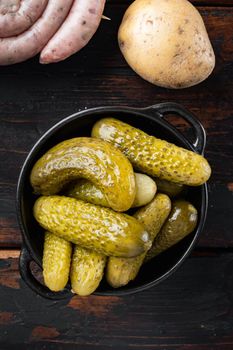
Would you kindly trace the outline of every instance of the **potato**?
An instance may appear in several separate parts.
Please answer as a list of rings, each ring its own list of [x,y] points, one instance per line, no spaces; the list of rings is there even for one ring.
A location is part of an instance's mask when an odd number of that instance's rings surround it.
[[[207,78],[213,70],[215,65],[215,57],[203,20],[199,13],[192,4],[185,0],[136,0],[128,8],[124,16],[118,32],[118,39],[120,48],[126,60],[133,70],[146,80],[156,85],[164,87],[177,89],[189,87],[199,83]]]

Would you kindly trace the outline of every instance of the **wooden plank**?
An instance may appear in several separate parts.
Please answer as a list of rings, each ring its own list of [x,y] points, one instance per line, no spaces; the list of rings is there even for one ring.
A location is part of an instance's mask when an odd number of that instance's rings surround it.
[[[232,207],[229,203],[232,199],[232,174],[230,166],[232,162],[232,117],[233,113],[232,102],[233,81],[229,77],[233,75],[232,56],[233,52],[232,31],[233,8],[200,7],[214,46],[217,58],[217,66],[212,76],[206,81],[198,86],[187,89],[174,91],[153,86],[140,78],[128,67],[119,50],[116,38],[118,27],[127,2],[121,3],[114,2],[108,4],[106,8],[106,14],[112,18],[111,22],[104,21],[95,37],[87,47],[76,55],[62,63],[54,65],[44,66],[38,64],[38,57],[18,65],[7,67],[0,67],[1,80],[0,89],[0,164],[2,164],[0,175],[0,247],[19,247],[21,240],[15,212],[15,194],[18,174],[29,150],[42,134],[50,127],[64,117],[81,109],[103,105],[125,105],[142,107],[169,100],[178,102],[183,104],[198,116],[206,129],[208,138],[206,155],[212,166],[213,170],[210,187],[210,208],[206,227],[199,242],[200,246],[226,247],[233,245],[232,230]],[[184,123],[177,119],[173,119],[176,125],[184,129]]]
[[[113,23],[109,28],[105,23],[92,43],[84,50],[70,59],[60,64],[48,66],[37,65],[37,58],[20,65],[0,68],[2,83],[0,89],[1,128],[0,133],[2,144],[0,149],[2,162],[8,162],[10,168],[4,167],[2,177],[2,182],[14,184],[18,174],[17,170],[32,145],[45,130],[63,117],[81,109],[93,106],[118,104],[142,107],[157,102],[169,100],[181,102],[198,115],[206,128],[209,135],[216,140],[216,132],[219,131],[218,136],[220,141],[215,148],[219,149],[230,134],[232,107],[230,102],[232,95],[232,81],[226,78],[232,73],[231,61],[233,50],[233,44],[231,38],[231,22],[233,10],[203,9],[217,56],[217,67],[212,77],[205,82],[193,88],[175,91],[160,88],[146,82],[134,74],[132,70],[127,66],[120,53],[116,41],[112,41],[119,23],[120,12],[116,11]],[[108,53],[103,54],[103,47],[109,47]],[[228,155],[225,149],[221,149],[220,153]],[[216,144],[218,139],[214,142],[209,142],[211,146]],[[18,158],[17,169],[13,166]],[[93,61],[93,57],[98,56],[98,60]],[[20,84],[24,78],[24,85]]]
[[[209,7],[218,6],[232,6],[233,4],[233,0],[190,0],[191,3],[196,6],[211,6]],[[107,4],[111,4],[109,5],[116,4],[128,6],[132,3],[132,0],[107,0]]]
[[[27,346],[27,348],[40,349],[44,346],[47,349],[121,349],[179,349],[183,350],[190,349],[194,350],[201,349],[232,349],[233,345],[232,319],[233,305],[233,280],[232,276],[233,260],[233,253],[221,254],[214,253],[207,256],[194,256],[188,259],[175,274],[159,285],[148,290],[131,296],[121,297],[101,297],[93,296],[86,298],[74,297],[70,300],[56,301],[45,300],[35,294],[19,279],[17,259],[0,259],[0,289],[1,293],[0,310],[0,348],[4,349],[8,347],[12,349]]]

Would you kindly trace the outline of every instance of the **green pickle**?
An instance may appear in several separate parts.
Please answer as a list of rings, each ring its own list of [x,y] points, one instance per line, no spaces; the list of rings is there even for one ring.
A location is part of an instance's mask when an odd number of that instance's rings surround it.
[[[93,183],[85,179],[81,179],[74,182],[69,186],[66,192],[67,196],[82,200],[93,204],[102,206],[109,207],[109,204],[106,198],[104,193]],[[157,189],[156,183],[149,176],[142,174],[135,173],[136,193],[132,207],[136,207],[145,205],[151,201],[154,197]]]
[[[107,255],[126,257],[131,257],[139,255],[150,248],[151,244],[150,235],[139,221],[128,215],[115,212],[111,209],[98,206],[75,199],[62,196],[42,196],[35,201],[34,210],[34,217],[42,227],[62,238],[88,249],[97,251],[102,254]]]
[[[109,207],[109,204],[106,198],[104,193],[93,183],[85,179],[81,179],[72,183],[68,188],[65,194],[70,197],[85,201],[86,202],[91,203],[96,205],[100,205],[105,207]]]
[[[43,256],[43,260],[42,264],[43,268],[43,276],[45,285],[52,291],[60,291],[64,289],[68,281],[71,259],[72,248],[72,244],[63,239],[58,237],[50,232],[46,232],[45,235]]]
[[[184,190],[185,186],[182,184],[180,184],[165,180],[157,178],[153,179],[155,180],[159,193],[160,192],[168,195],[170,198],[178,196]]]
[[[84,178],[94,183],[104,194],[109,207],[117,211],[126,211],[131,207],[134,200],[136,191],[135,184],[135,178],[132,166],[127,158],[117,149],[109,143],[99,139],[84,137],[80,137],[64,141],[49,150],[37,161],[32,170],[30,178],[31,184],[36,193],[44,195],[51,195],[59,193],[64,187],[69,182],[79,178]]]
[[[76,245],[74,249],[71,266],[71,270],[70,274],[72,291],[73,292],[81,296],[87,296],[93,293],[98,287],[102,279],[106,262],[107,257],[94,251],[91,251]]]
[[[147,261],[161,253],[177,243],[189,234],[194,231],[197,224],[198,216],[197,210],[193,205],[188,202],[184,200],[177,200],[173,202],[171,212],[166,222],[159,233],[156,237],[151,248],[147,253],[145,261]]]
[[[168,196],[164,194],[157,194],[153,201],[146,206],[138,210],[134,215],[135,218],[143,224],[148,232],[150,233],[152,240],[156,237],[169,214],[171,209],[171,202]],[[107,268],[106,277],[109,284],[115,288],[123,286],[127,284],[136,277],[147,253],[148,252],[144,252],[144,253],[134,258],[124,258],[110,257],[107,264]]]
[[[152,176],[153,177],[158,177],[169,181],[192,186],[197,186],[206,182],[209,178],[211,174],[211,169],[206,159],[202,156],[193,152],[177,146],[168,142],[149,135],[144,132],[129,125],[121,121],[111,118],[106,118],[98,121],[94,126],[92,130],[92,136],[94,137],[103,139],[110,142],[124,153],[131,162],[135,169]]]

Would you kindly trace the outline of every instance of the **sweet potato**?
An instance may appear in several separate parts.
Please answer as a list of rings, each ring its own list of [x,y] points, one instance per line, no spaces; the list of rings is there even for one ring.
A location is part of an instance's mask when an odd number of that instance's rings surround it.
[[[68,13],[72,4],[73,0],[57,0],[55,1],[49,1],[47,6],[44,11],[42,16],[27,30],[21,34],[17,36],[13,36],[8,38],[0,38],[0,65],[6,65],[18,63],[28,59],[32,57],[42,50],[42,49],[62,24]]]

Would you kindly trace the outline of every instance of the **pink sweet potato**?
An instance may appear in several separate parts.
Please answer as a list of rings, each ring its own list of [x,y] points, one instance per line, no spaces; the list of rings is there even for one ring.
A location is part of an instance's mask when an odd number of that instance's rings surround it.
[[[56,32],[63,22],[67,15],[74,0],[49,0],[48,4],[40,18],[28,29],[19,35],[6,38],[0,38],[0,65],[7,65],[21,62],[30,58],[39,53],[49,40]],[[4,8],[7,15],[12,11],[17,10],[17,4],[20,2],[11,0],[8,2],[4,0],[4,3],[1,0],[0,12],[3,16]],[[16,5],[10,6],[14,1]],[[8,4],[9,5],[4,7],[3,4]]]
[[[83,48],[89,41],[95,33],[99,25],[104,8],[105,0],[74,0],[74,2],[70,12],[66,19],[60,28],[54,36],[50,40],[41,53],[40,58],[40,63],[48,63],[57,62],[63,60]]]

